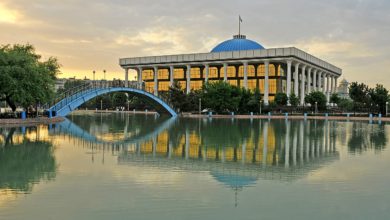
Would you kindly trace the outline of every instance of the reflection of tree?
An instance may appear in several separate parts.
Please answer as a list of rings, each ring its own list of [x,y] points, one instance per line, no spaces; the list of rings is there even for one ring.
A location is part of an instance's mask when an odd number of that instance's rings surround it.
[[[109,128],[110,133],[124,132],[126,125],[128,133],[138,131],[140,136],[143,134],[148,134],[165,121],[168,119],[164,117],[156,117],[153,115],[148,115],[137,117],[125,113],[109,114],[101,113],[103,114],[85,115],[74,115],[70,118],[72,122],[84,130],[89,132],[94,131],[100,131],[100,127],[105,127]]]
[[[351,136],[348,142],[348,147],[350,152],[357,153],[362,153],[362,152],[373,148],[376,150],[382,150],[386,147],[387,139],[385,132],[385,126],[381,125],[376,126],[374,125],[370,125],[362,123],[353,123],[351,134]]]
[[[33,184],[43,179],[46,180],[51,180],[55,178],[56,173],[56,162],[53,153],[53,148],[51,143],[43,142],[32,142],[26,141],[17,145],[3,147],[0,152],[0,188],[8,188],[19,191],[30,192]]]

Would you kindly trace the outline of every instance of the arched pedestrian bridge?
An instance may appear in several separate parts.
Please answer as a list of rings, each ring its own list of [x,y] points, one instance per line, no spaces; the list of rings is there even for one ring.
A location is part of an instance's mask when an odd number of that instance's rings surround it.
[[[123,84],[116,85],[110,82],[94,82],[92,83],[88,83],[78,87],[73,88],[69,91],[65,92],[55,99],[48,110],[49,114],[49,117],[55,116],[59,116],[64,117],[76,109],[83,104],[92,99],[98,96],[114,92],[125,92],[139,97],[155,108],[157,112],[164,114],[168,114],[174,117],[178,116],[173,107],[169,103],[169,102],[162,97],[157,96],[144,90],[142,87],[135,83],[129,82],[128,85],[121,85]]]

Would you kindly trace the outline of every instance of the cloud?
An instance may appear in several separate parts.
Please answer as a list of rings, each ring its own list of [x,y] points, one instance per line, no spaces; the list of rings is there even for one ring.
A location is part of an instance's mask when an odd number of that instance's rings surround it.
[[[64,76],[77,74],[89,76],[93,69],[106,69],[117,77],[124,75],[118,64],[119,57],[143,56],[182,53],[207,52],[220,42],[229,38],[238,32],[238,13],[243,18],[242,31],[249,38],[258,42],[267,48],[286,46],[294,46],[304,50],[343,69],[346,77],[351,81],[364,79],[369,69],[371,79],[381,79],[388,71],[390,56],[390,0],[335,0],[321,1],[299,0],[295,1],[285,0],[268,1],[262,0],[227,0],[222,2],[217,0],[200,0],[196,1],[176,0],[150,0],[146,1],[138,0],[89,1],[73,0],[60,1],[48,0],[29,1],[25,0],[3,0],[0,6],[0,30],[7,30],[0,35],[0,43],[33,43],[39,52],[45,52],[44,57],[57,56],[63,65]],[[390,79],[380,80],[390,87]],[[85,71],[80,73],[73,70]]]
[[[10,23],[15,24],[21,16],[19,12],[15,10],[10,9],[5,5],[1,3],[0,4],[0,23]]]

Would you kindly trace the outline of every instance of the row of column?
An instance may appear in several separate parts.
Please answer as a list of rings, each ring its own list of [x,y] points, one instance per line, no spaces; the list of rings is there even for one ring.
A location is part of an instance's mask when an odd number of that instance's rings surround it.
[[[300,97],[300,104],[304,106],[304,96],[314,91],[320,91],[324,93],[327,98],[327,102],[329,103],[331,94],[336,93],[337,82],[338,76],[312,67],[311,66],[307,66],[298,62],[295,62],[294,78],[294,90],[293,92],[295,95]],[[291,89],[292,69],[293,61],[288,59],[287,64],[287,96],[290,97],[292,91]],[[299,73],[299,68],[301,65],[301,73]],[[299,81],[300,83],[300,89],[299,86]],[[307,84],[307,89],[305,88]]]
[[[304,99],[305,95],[313,91],[322,91],[326,96],[329,104],[330,95],[336,92],[336,89],[338,76],[335,75],[298,62],[293,62],[293,60],[287,60],[287,80],[286,93],[289,98],[292,92],[300,98],[300,104],[304,106]],[[270,61],[266,60],[261,62],[263,63],[265,68],[264,79],[264,92],[263,100],[265,105],[269,105],[269,67]],[[243,85],[244,88],[248,89],[248,61],[241,61],[244,70]],[[190,93],[191,69],[191,65],[186,65],[186,93]],[[158,66],[153,66],[154,74],[154,94],[158,96]],[[137,80],[140,86],[142,83],[142,67],[137,67]],[[210,64],[203,64],[205,69],[205,82],[207,82],[209,77],[209,72]],[[170,84],[172,87],[173,83],[174,66],[169,66]],[[228,81],[227,74],[228,63],[223,63],[224,74],[223,79],[226,83],[227,79]],[[291,87],[292,83],[292,68],[293,64],[295,69],[293,74],[294,82],[294,92]],[[125,69],[125,83],[128,87],[128,69]],[[300,82],[300,88],[298,87]]]

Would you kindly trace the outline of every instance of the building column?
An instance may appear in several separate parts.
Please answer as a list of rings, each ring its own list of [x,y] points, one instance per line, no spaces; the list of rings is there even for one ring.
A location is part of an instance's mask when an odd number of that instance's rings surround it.
[[[156,66],[154,66],[154,95],[156,95],[157,97],[158,93],[158,67]]]
[[[332,76],[334,75],[330,76],[331,84],[330,94],[333,94],[334,90],[334,76]]]
[[[317,91],[317,76],[318,70],[314,70],[313,75],[313,91]]]
[[[301,64],[297,63],[295,65],[294,80],[294,93],[297,97],[299,95],[299,91],[298,87],[299,85],[298,81],[299,81],[298,75],[299,65]]]
[[[172,87],[174,82],[174,66],[170,66],[169,71],[170,71],[169,74],[170,79],[169,86]]]
[[[311,92],[311,86],[312,82],[311,73],[312,68],[310,67],[308,70],[307,75],[308,79],[307,84],[307,94],[310,94]]]
[[[322,87],[322,71],[319,71],[318,74],[318,91],[319,91],[323,92]]]
[[[330,79],[330,75],[328,73],[326,76],[326,91],[327,103],[331,102],[330,101],[330,89],[329,91],[330,81],[329,83]]]
[[[336,77],[334,78],[335,82],[334,92],[332,93],[337,93],[338,91],[337,92],[338,84],[337,86],[338,81],[337,83],[338,79],[338,77]]]
[[[209,64],[204,64],[205,68],[205,83],[209,82],[208,81],[209,75]]]
[[[224,82],[227,82],[227,74],[228,64],[226,63],[223,64],[224,74]]]
[[[191,70],[191,66],[189,65],[185,66],[187,67],[186,70],[186,94],[189,94],[191,90],[190,85]]]
[[[302,67],[301,78],[301,87],[300,100],[300,104],[303,105],[304,105],[305,91],[305,72],[306,66],[304,66]]]
[[[142,73],[143,69],[142,67],[138,67],[137,78],[137,82],[139,90],[140,89],[142,89]]]
[[[265,81],[264,88],[264,105],[268,105],[269,103],[269,61],[265,61],[264,63],[265,67],[265,78],[264,83]]]
[[[125,68],[125,87],[128,87],[128,75],[129,69],[127,68]]]
[[[286,88],[287,86],[286,90],[287,88],[286,94],[289,99],[291,92],[291,70],[292,60],[287,60],[287,84]],[[288,98],[288,105],[290,105],[290,102]]]
[[[244,78],[244,88],[247,89],[248,89],[248,70],[247,72],[248,68],[248,62],[243,62],[243,66]]]

